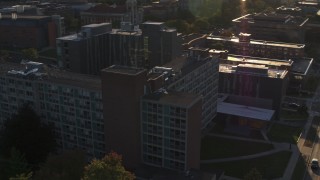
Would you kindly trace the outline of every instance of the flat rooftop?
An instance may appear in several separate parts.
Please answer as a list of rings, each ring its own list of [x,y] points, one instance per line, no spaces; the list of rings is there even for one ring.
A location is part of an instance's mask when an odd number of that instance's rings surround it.
[[[147,70],[140,68],[130,67],[117,65],[113,65],[107,68],[105,68],[100,71],[105,72],[120,74],[135,75],[145,72]]]
[[[229,103],[218,101],[217,108],[217,112],[220,113],[237,116],[249,118],[259,120],[266,121],[270,121],[272,118],[275,112],[274,110],[259,108],[251,106],[247,106],[243,105]]]
[[[250,64],[242,64],[237,66],[229,64],[220,64],[219,67],[219,72],[230,73],[237,73],[237,68],[240,67],[246,67],[252,69],[257,69],[256,73],[254,72],[248,72],[248,74],[251,74],[255,76],[265,76],[271,78],[284,78],[288,72],[287,70],[271,69],[266,67],[266,66]],[[260,69],[265,69],[267,70],[267,74],[262,73],[260,74],[258,70]],[[242,70],[241,73],[244,73]]]
[[[17,14],[17,20],[22,19],[33,20],[37,20],[51,18],[50,16],[35,16],[25,15]],[[2,19],[12,19],[12,16],[10,15],[2,15]]]
[[[293,59],[293,64],[291,70],[292,73],[294,73],[302,75],[307,75],[311,66],[313,62],[313,58],[301,58],[299,59]]]
[[[146,24],[157,25],[161,25],[165,23],[163,22],[149,21],[147,21],[141,24]]]
[[[256,22],[260,24],[265,24],[267,27],[268,23],[278,24],[279,26],[286,25],[292,25],[301,26],[305,25],[308,20],[308,18],[306,18],[298,16],[291,16],[286,14],[272,13],[258,13],[256,14],[247,14],[245,15],[232,20],[232,22],[235,22],[240,23],[242,19],[244,19],[248,20],[249,24],[253,24]]]
[[[250,44],[254,44],[268,46],[272,46],[288,48],[293,48],[300,49],[305,47],[305,45],[303,44],[286,43],[280,42],[269,41],[259,40],[251,39],[250,42]],[[229,38],[220,36],[210,36],[206,38],[208,39],[207,40],[225,41],[236,43],[239,43],[239,38],[237,37],[233,37]]]
[[[70,86],[80,87],[86,89],[90,89],[94,90],[101,91],[101,78],[98,76],[81,74],[58,70],[57,69],[53,69],[49,71],[48,72],[48,78],[44,81],[48,81],[60,84],[62,84]]]
[[[90,24],[82,26],[82,28],[91,28],[100,27],[108,25],[110,25],[110,23],[100,23],[98,24]]]
[[[115,34],[124,35],[133,36],[137,36],[142,35],[142,31],[141,30],[139,31],[128,31],[120,29],[112,29],[112,32],[109,34]]]
[[[187,108],[191,106],[195,103],[202,99],[201,95],[199,95],[183,92],[174,92],[168,91],[170,92],[164,91],[160,92],[156,92],[143,96],[143,99],[146,100],[157,101],[158,103],[165,104],[173,105]]]
[[[5,75],[14,76],[18,78],[26,78],[30,77],[33,80],[39,81],[52,82],[69,86],[74,86],[83,88],[87,89],[100,90],[101,88],[101,78],[98,76],[88,75],[69,72],[57,69],[50,68],[45,65],[42,65],[46,68],[42,68],[45,70],[40,71],[40,72],[32,73],[27,76],[25,76],[17,74],[13,75],[8,73],[8,72],[13,70],[18,71],[24,71],[26,66],[22,64],[16,63],[2,63],[1,66],[0,71],[0,75]],[[41,76],[36,76],[37,73]],[[37,62],[33,62],[34,65]]]
[[[229,53],[227,61],[239,62],[255,64],[259,64],[269,66],[273,66],[280,67],[285,66],[290,67],[293,63],[293,61],[282,60],[274,59],[264,58],[256,57],[244,56],[238,55],[230,54]]]
[[[81,41],[79,40],[83,39],[81,35],[79,34],[73,34],[65,36],[56,38],[59,40],[77,41]]]

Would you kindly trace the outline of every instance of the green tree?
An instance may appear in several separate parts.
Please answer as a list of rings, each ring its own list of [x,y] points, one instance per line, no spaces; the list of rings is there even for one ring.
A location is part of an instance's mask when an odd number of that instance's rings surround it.
[[[74,17],[73,15],[69,14],[65,16],[65,21],[64,19],[66,26],[66,31],[69,32],[73,32],[78,30],[79,28],[80,30],[80,21],[79,19]]]
[[[24,173],[17,175],[14,177],[9,178],[9,180],[31,180],[32,178],[32,172],[28,173],[27,174],[25,173]]]
[[[22,174],[22,173],[31,172],[31,171],[26,160],[25,155],[18,150],[14,147],[12,147],[10,153],[10,158],[7,162],[5,168],[4,166],[6,176],[9,177],[13,177]]]
[[[4,60],[8,58],[10,54],[9,51],[5,50],[0,50],[0,59]]]
[[[51,180],[80,180],[83,175],[84,166],[86,165],[86,161],[85,152],[81,150],[69,150],[71,151],[66,151],[59,155],[51,156],[49,156],[47,160],[44,164],[40,166],[40,170],[36,172],[35,173],[34,180],[44,180],[42,179]]]
[[[55,151],[55,143],[53,131],[52,127],[41,123],[40,117],[36,113],[29,105],[24,105],[18,110],[17,114],[15,114],[4,123],[4,127],[0,132],[0,147],[1,154],[5,157],[10,157],[11,148],[15,147],[20,152],[24,154],[26,159],[28,163],[36,165],[41,162],[44,162],[46,158],[49,153]]]
[[[210,24],[209,24],[207,19],[203,18],[200,18],[196,20],[193,24],[193,26],[196,31],[203,30],[207,30],[209,28]]]
[[[262,180],[262,176],[260,172],[255,168],[252,168],[251,171],[244,176],[244,180]]]
[[[124,167],[122,165],[122,157],[116,153],[112,152],[107,155],[101,160],[95,159],[88,165],[85,168],[83,180],[101,180],[99,179],[108,180],[124,180],[122,179],[131,180],[135,178],[133,174],[128,171],[126,171]]]
[[[190,31],[190,25],[186,22],[188,21],[182,20],[170,20],[165,23],[166,25],[166,26],[174,28],[176,28],[178,32],[185,33],[189,33]]]
[[[37,59],[38,57],[38,51],[36,49],[32,48],[27,48],[29,49],[24,49],[22,50],[22,54],[25,58],[32,59]]]

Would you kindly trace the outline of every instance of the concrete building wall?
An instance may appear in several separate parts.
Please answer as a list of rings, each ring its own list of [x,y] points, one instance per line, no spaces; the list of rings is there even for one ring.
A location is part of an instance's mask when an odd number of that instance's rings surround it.
[[[201,139],[201,123],[198,118],[202,116],[202,101],[198,101],[195,105],[188,110],[188,114],[187,133],[186,164],[186,170],[191,169],[199,169],[200,167],[200,159]]]
[[[141,153],[140,146],[140,97],[144,95],[144,87],[146,83],[146,70],[132,70],[136,72],[131,74],[129,70],[112,66],[112,67],[101,70],[102,86],[102,96],[104,107],[105,140],[107,151],[113,150],[121,154],[125,160],[124,164],[129,167],[133,168],[137,166],[140,162]]]

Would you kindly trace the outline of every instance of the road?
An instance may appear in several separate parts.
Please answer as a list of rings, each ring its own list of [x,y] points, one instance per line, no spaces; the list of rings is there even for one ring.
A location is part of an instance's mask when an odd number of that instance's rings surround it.
[[[320,138],[319,140],[320,134],[320,128],[318,125],[317,130],[317,136],[314,141],[313,147],[311,148],[305,148],[305,147],[301,149],[302,154],[309,156],[309,157],[306,163],[307,164],[306,168],[306,174],[304,180],[320,180],[320,169],[313,171],[310,166],[310,163],[313,158],[319,159],[320,161]],[[312,99],[307,100],[309,109],[309,113],[311,117],[318,116],[319,116],[320,109],[319,107],[320,91],[320,87],[319,85]]]

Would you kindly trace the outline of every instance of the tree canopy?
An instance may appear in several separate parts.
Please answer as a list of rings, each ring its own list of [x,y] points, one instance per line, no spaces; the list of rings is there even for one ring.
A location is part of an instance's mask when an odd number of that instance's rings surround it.
[[[10,157],[10,152],[13,147],[23,154],[28,163],[33,164],[37,164],[41,162],[44,162],[47,157],[47,155],[55,150],[55,143],[53,131],[52,127],[49,126],[42,123],[41,122],[40,118],[32,108],[28,105],[24,105],[19,109],[17,114],[15,114],[4,123],[4,127],[0,132],[0,149],[2,156],[6,157]]]
[[[44,164],[40,166],[40,170],[36,172],[35,173],[34,180],[44,180],[42,179],[51,180],[80,180],[83,175],[84,166],[86,165],[86,161],[85,152],[81,150],[71,150],[61,153],[63,154],[49,156],[47,160]]]
[[[88,165],[85,168],[83,180],[101,180],[99,179],[108,180],[124,180],[122,179],[131,180],[135,178],[133,174],[128,171],[126,171],[122,164],[122,156],[114,152],[112,152],[108,154],[103,158],[101,160],[97,159],[92,160],[92,162]]]
[[[22,50],[22,54],[25,58],[32,59],[36,59],[40,56],[38,56],[38,51],[36,49],[32,48],[27,48],[29,49],[24,49]]]
[[[255,168],[252,168],[250,172],[245,175],[244,180],[262,180],[262,176],[260,172]]]

